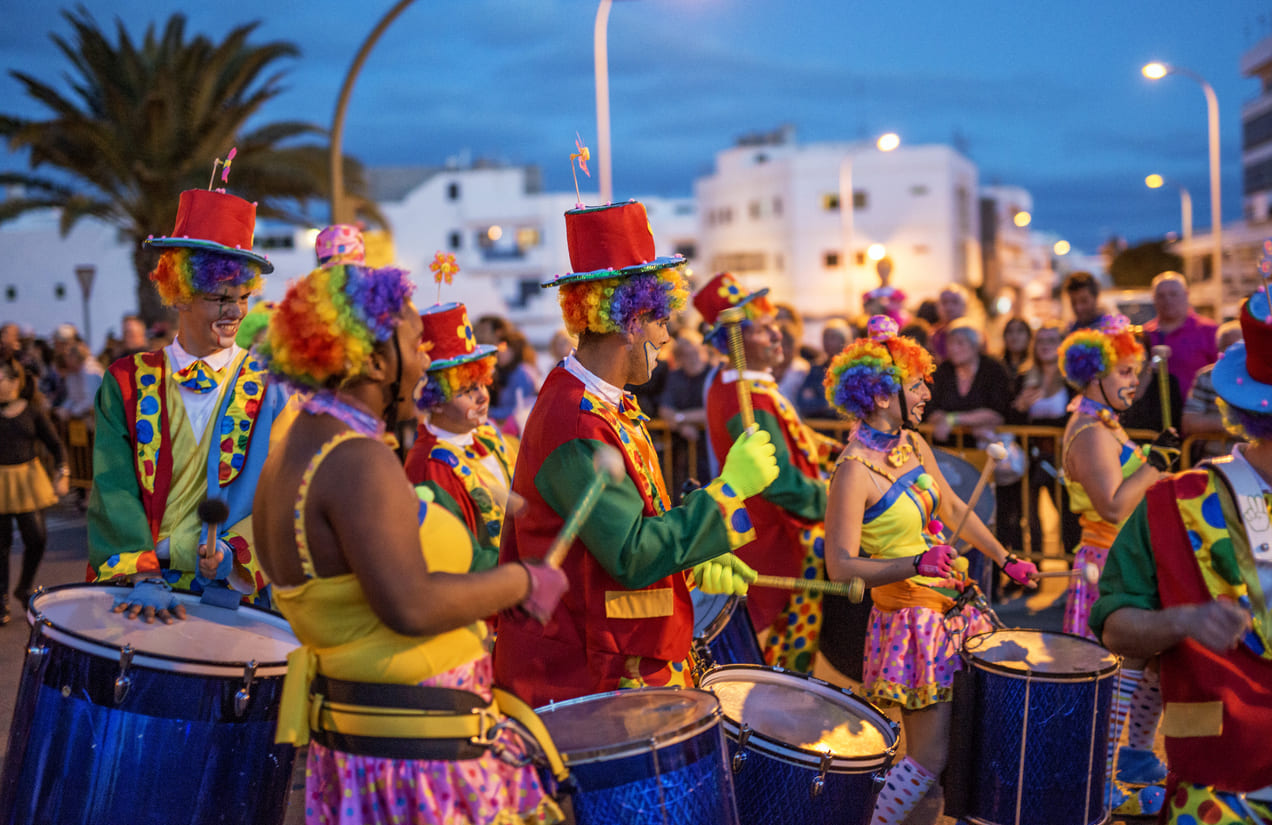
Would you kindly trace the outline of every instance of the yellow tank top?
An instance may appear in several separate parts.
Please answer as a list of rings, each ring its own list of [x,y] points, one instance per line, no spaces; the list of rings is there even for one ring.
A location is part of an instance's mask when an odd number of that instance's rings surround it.
[[[1069,495],[1071,511],[1078,514],[1084,521],[1094,524],[1108,524],[1096,511],[1082,485],[1070,479],[1066,472],[1065,485]],[[1146,463],[1142,452],[1128,440],[1123,442],[1119,456],[1122,478],[1126,479]],[[1064,443],[1064,450],[1066,454],[1071,443],[1080,433],[1091,427],[1104,425],[1100,422],[1090,422],[1077,428]],[[1117,433],[1122,432],[1119,426]]]
[[[860,547],[862,552],[874,558],[909,558],[926,552],[931,546],[925,538],[928,534],[925,528],[939,508],[939,493],[935,482],[924,488],[917,481],[925,472],[921,465],[897,477],[888,471],[858,456],[844,454],[839,461],[855,460],[891,482],[882,497],[864,511]],[[920,584],[935,584],[940,579],[915,575],[908,580]]]

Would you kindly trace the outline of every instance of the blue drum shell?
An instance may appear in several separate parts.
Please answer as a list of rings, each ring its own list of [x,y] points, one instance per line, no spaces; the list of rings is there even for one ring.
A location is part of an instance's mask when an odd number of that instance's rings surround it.
[[[797,765],[747,748],[746,760],[732,778],[741,825],[864,825],[870,821],[878,788],[876,777],[882,775],[884,768],[860,773],[827,773],[821,793],[814,797],[810,789],[819,772],[816,768]],[[729,737],[729,752],[731,758],[741,751],[734,739]]]
[[[698,676],[715,666],[731,664],[764,664],[763,654],[747,611],[745,600],[734,596],[711,595],[695,589],[692,594],[695,613],[694,638],[694,666]]]

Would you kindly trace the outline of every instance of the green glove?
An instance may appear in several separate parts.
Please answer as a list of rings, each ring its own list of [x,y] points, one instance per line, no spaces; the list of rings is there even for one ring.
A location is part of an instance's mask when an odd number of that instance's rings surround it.
[[[705,593],[742,596],[746,595],[749,583],[754,582],[759,574],[731,553],[727,553],[695,566],[692,570],[697,587]]]
[[[761,429],[753,433],[744,433],[736,440],[726,456],[719,478],[743,499],[759,494],[778,477],[778,467],[774,457],[775,451],[769,432]]]

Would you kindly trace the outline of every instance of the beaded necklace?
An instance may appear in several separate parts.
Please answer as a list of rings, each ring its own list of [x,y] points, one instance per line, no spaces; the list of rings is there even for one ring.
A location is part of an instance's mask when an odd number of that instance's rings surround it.
[[[1077,412],[1097,419],[1106,426],[1112,428],[1119,426],[1119,420],[1116,412],[1109,406],[1083,395],[1079,397]]]
[[[337,419],[359,434],[378,439],[384,432],[386,423],[371,413],[341,398],[332,390],[320,390],[303,402],[302,409],[311,414],[327,414]]]
[[[874,428],[863,420],[858,425],[853,438],[864,447],[871,450],[887,454],[887,461],[890,466],[898,468],[907,462],[914,454],[913,448],[908,439],[902,439],[902,430],[890,433]]]

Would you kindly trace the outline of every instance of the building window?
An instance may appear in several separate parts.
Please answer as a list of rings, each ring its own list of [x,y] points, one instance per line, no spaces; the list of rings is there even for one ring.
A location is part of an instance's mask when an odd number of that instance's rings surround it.
[[[760,201],[751,201],[748,207],[749,216],[753,220],[759,220],[762,216],[762,209]]]
[[[716,256],[713,260],[711,269],[715,271],[726,271],[736,273],[764,270],[766,266],[766,255],[761,252],[743,252],[739,253],[727,253]]]
[[[864,266],[866,263],[866,254],[862,251],[858,251],[855,256],[855,261],[857,266]]]
[[[696,257],[696,245],[690,242],[683,242],[675,245],[673,252],[687,259],[692,259]]]
[[[284,235],[267,235],[259,237],[255,240],[254,247],[261,249],[293,249],[295,246],[295,240],[292,234]]]
[[[823,256],[823,263],[825,268],[837,268],[840,264],[840,254],[836,251],[825,252]]]
[[[837,211],[840,207],[840,199],[838,193],[825,193],[822,197],[822,206],[825,211]]]
[[[864,190],[854,190],[853,195],[853,210],[864,210],[868,208],[869,203],[868,192]]]
[[[781,216],[783,212],[783,203],[781,197],[774,196],[772,200],[772,213],[776,216]]]
[[[447,185],[447,199],[454,201],[460,199],[460,186],[458,182],[452,182]]]
[[[913,246],[913,251],[915,255],[924,255],[929,254],[930,250],[928,246],[923,244]]]
[[[725,207],[719,210],[718,219],[718,223],[723,224],[731,223],[733,215],[731,207]]]
[[[909,192],[911,195],[917,197],[926,195],[930,192],[926,185],[919,184],[910,187]]]
[[[516,241],[519,249],[524,250],[540,245],[542,239],[540,231],[537,227],[528,226],[518,228],[516,234]]]
[[[65,300],[67,291],[64,283],[57,283],[54,287],[54,296],[56,300]]]
[[[453,231],[449,233],[448,245],[451,250],[460,250],[462,247],[462,233],[458,231]]]
[[[17,288],[12,285],[7,285],[5,291],[5,297],[8,302],[13,302],[17,300]]]
[[[769,159],[768,155],[762,152],[761,152],[754,155],[754,160],[757,165],[766,163]]]

